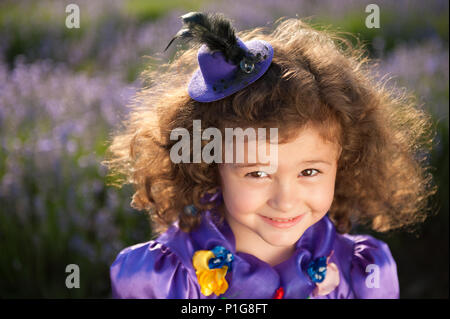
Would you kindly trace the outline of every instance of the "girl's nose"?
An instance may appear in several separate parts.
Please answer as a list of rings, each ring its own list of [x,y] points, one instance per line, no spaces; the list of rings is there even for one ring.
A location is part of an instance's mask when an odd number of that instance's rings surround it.
[[[274,209],[284,213],[288,213],[293,211],[298,200],[298,190],[294,187],[287,183],[283,184],[279,183],[275,188],[272,195],[269,200],[268,204]]]

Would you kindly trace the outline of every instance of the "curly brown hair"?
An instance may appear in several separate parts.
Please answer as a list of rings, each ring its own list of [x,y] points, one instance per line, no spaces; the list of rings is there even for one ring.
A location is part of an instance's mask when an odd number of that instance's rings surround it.
[[[259,28],[237,34],[244,41],[254,38],[268,41],[274,48],[273,62],[267,72],[253,84],[224,99],[208,103],[201,103],[189,98],[186,87],[197,64],[197,47],[178,52],[172,62],[148,69],[141,75],[148,85],[138,92],[123,127],[113,134],[104,165],[108,166],[111,175],[117,177],[115,186],[133,183],[135,190],[131,204],[135,209],[148,211],[154,223],[153,229],[160,233],[177,220],[182,231],[189,231],[199,225],[202,214],[192,215],[183,212],[183,207],[192,203],[201,211],[212,208],[214,204],[201,201],[203,195],[214,192],[221,186],[216,163],[173,163],[170,158],[170,149],[177,141],[170,140],[170,131],[180,127],[188,129],[192,136],[193,120],[200,119],[203,127],[217,127],[223,133],[225,127],[277,127],[282,142],[290,140],[300,128],[310,123],[319,129],[323,138],[339,144],[342,148],[338,163],[334,199],[328,213],[340,233],[349,232],[354,221],[369,225],[374,231],[385,231],[415,224],[424,220],[429,209],[428,200],[436,191],[427,162],[427,155],[431,149],[435,131],[430,116],[419,107],[413,95],[386,85],[388,80],[379,80],[374,71],[374,63],[367,56],[364,47],[358,40],[355,46],[344,35],[327,30],[317,30],[309,23],[296,19],[280,19],[272,32]]]

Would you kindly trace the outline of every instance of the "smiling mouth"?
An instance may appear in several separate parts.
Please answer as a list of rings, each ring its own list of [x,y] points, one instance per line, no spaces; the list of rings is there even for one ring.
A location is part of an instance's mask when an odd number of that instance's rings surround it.
[[[293,220],[301,216],[302,215],[286,219],[278,218],[272,218],[264,216],[262,217],[268,218],[274,221],[279,222],[288,222]]]
[[[272,218],[264,216],[261,215],[262,219],[269,224],[276,227],[281,228],[286,228],[291,227],[297,224],[302,218],[305,214],[303,214],[298,216],[290,218]]]

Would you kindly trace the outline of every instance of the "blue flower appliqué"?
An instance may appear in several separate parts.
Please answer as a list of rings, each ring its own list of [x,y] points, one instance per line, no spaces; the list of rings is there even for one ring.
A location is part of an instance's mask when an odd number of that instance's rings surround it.
[[[320,283],[325,279],[327,267],[327,258],[328,257],[325,256],[317,258],[315,260],[311,261],[307,269],[307,272],[309,276],[314,283]]]
[[[210,259],[208,263],[209,268],[211,269],[222,268],[225,264],[228,268],[230,271],[232,267],[232,262],[234,258],[233,254],[222,246],[216,246],[211,250],[215,256],[215,257]]]

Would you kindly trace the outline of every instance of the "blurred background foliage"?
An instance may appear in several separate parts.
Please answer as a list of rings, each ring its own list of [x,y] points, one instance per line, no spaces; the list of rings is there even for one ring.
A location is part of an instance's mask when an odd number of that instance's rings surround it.
[[[414,91],[420,103],[433,116],[437,132],[434,149],[429,159],[439,191],[433,201],[438,209],[414,233],[400,232],[373,235],[388,243],[397,262],[402,298],[448,298],[448,210],[448,112],[449,108],[448,63],[448,1],[377,1],[381,18],[379,30],[365,28],[366,7],[371,1],[305,0],[235,0],[231,1],[171,0],[75,0],[10,1],[0,1],[0,298],[110,298],[109,267],[121,249],[132,244],[149,240],[152,235],[146,215],[129,208],[133,188],[126,186],[120,190],[108,186],[107,172],[100,164],[105,154],[107,137],[118,125],[127,112],[126,104],[142,85],[138,75],[149,63],[144,56],[156,56],[168,61],[176,51],[172,48],[163,56],[162,50],[181,25],[179,16],[189,11],[221,12],[233,19],[238,30],[270,25],[280,17],[307,17],[319,28],[326,27],[355,34],[366,44],[370,55],[379,62],[378,71],[394,78],[388,83]],[[79,264],[81,272],[81,288],[68,290],[65,285],[67,264]],[[66,5],[76,2],[80,9],[80,29],[65,28]],[[371,232],[358,226],[355,231]]]

